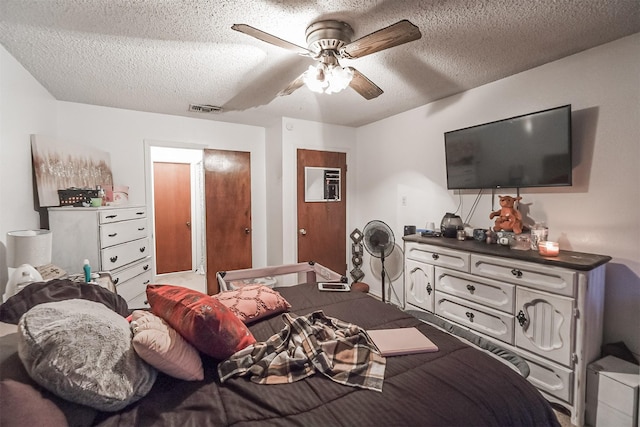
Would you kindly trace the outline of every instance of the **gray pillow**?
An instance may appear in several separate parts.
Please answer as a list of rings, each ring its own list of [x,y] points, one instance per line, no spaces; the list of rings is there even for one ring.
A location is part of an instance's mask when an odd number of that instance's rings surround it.
[[[48,390],[65,399],[105,411],[117,411],[145,396],[150,390],[156,378],[157,371],[137,356],[133,348],[129,324],[126,319],[100,303],[78,299],[39,304],[28,311],[21,318],[18,325],[18,353],[22,362],[32,379]]]

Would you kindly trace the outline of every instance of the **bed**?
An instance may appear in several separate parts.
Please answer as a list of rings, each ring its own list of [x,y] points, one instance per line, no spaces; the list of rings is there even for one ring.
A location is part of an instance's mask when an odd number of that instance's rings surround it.
[[[387,425],[392,426],[559,426],[553,408],[523,376],[522,370],[490,353],[469,344],[447,332],[391,305],[383,303],[363,292],[320,292],[314,283],[275,288],[292,305],[289,314],[302,316],[320,310],[327,316],[356,324],[365,329],[416,327],[439,347],[437,352],[387,357],[382,392],[341,385],[321,375],[315,375],[290,384],[264,385],[255,383],[243,377],[232,378],[220,384],[217,368],[218,361],[202,354],[205,378],[201,381],[182,381],[159,372],[149,394],[118,412],[100,412],[76,405],[71,405],[43,390],[38,391],[48,404],[61,408],[71,425],[124,426],[260,426],[264,425],[347,426]],[[3,384],[9,376],[25,387],[38,387],[30,383],[14,353],[15,337],[6,331],[1,339]],[[263,341],[282,330],[284,325],[281,313],[253,322],[248,327],[258,341]],[[3,425],[17,425],[17,420],[7,420],[5,415],[1,420]]]

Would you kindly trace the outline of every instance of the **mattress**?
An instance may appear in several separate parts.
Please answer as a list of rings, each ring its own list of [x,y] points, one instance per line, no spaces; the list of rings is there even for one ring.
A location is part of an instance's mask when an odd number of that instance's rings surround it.
[[[98,413],[94,421],[98,426],[262,426],[266,425],[343,426],[559,426],[551,406],[517,369],[440,328],[431,325],[391,305],[383,303],[365,293],[355,292],[320,292],[315,284],[304,284],[299,286],[276,288],[292,305],[291,314],[302,315],[321,310],[325,315],[358,325],[364,329],[380,329],[416,327],[439,347],[437,352],[387,357],[384,384],[381,392],[340,385],[319,374],[294,383],[266,385],[257,384],[243,377],[229,379],[222,385],[218,379],[216,360],[203,356],[205,375],[204,381],[191,382],[181,381],[160,373],[150,393],[139,401],[116,413]],[[284,328],[282,315],[274,315],[249,326],[257,341],[264,341]]]

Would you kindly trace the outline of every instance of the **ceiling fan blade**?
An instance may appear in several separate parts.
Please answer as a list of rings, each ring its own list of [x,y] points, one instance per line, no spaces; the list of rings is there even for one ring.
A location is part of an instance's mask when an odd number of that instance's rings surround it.
[[[373,99],[377,97],[383,93],[383,90],[381,89],[365,76],[353,67],[347,67],[352,70],[354,74],[352,79],[349,85],[357,92],[366,99],[369,100]]]
[[[365,36],[341,48],[339,52],[340,56],[344,58],[358,58],[389,48],[420,39],[422,35],[418,27],[407,20],[403,20]]]
[[[303,73],[289,84],[285,89],[281,90],[278,94],[278,96],[284,96],[289,95],[304,85],[303,77],[304,73]]]
[[[260,40],[285,49],[293,51],[300,55],[313,57],[313,53],[307,49],[282,39],[246,24],[234,24],[231,28],[237,31],[253,37]]]

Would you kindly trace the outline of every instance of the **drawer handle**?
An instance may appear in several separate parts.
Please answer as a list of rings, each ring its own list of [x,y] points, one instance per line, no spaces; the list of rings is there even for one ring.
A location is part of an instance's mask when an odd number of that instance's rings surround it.
[[[144,300],[143,304],[144,302],[144,305],[147,305],[148,307],[149,303],[148,300]]]
[[[474,313],[470,312],[466,312],[465,314],[467,318],[468,318],[470,322],[473,322],[474,320]]]
[[[150,283],[150,280],[147,280],[142,283],[145,285],[146,285]]]
[[[427,284],[426,289],[426,290],[429,296],[430,295],[431,295],[432,290],[433,290],[430,284]]]
[[[469,292],[472,293],[476,290],[475,286],[471,285],[472,284],[467,284],[466,287]]]
[[[513,275],[519,278],[522,277],[523,274],[521,270],[516,269],[512,269],[511,271],[512,275]]]
[[[148,270],[149,266],[150,265],[145,265],[144,267],[143,265],[143,270],[146,270],[144,271]]]
[[[432,254],[432,259],[437,260],[439,259],[439,255],[437,254]]]
[[[119,278],[115,278],[113,281],[114,285],[117,285],[119,281]]]
[[[111,233],[113,234],[109,234],[108,237],[113,237],[117,236],[117,233]]]
[[[529,323],[529,319],[528,318],[523,310],[520,310],[516,317],[520,325],[523,329],[526,329]]]
[[[136,212],[136,215],[144,215],[144,212]]]
[[[143,247],[139,248],[140,252],[145,252],[146,248],[144,245]]]
[[[138,231],[142,231],[145,230],[145,227],[142,227],[138,228]]]
[[[118,257],[119,256],[112,256],[114,257],[110,257],[110,261],[113,263],[115,263],[117,261]]]
[[[117,217],[117,214],[112,214],[114,215],[109,215],[105,217],[108,219],[112,219]]]

